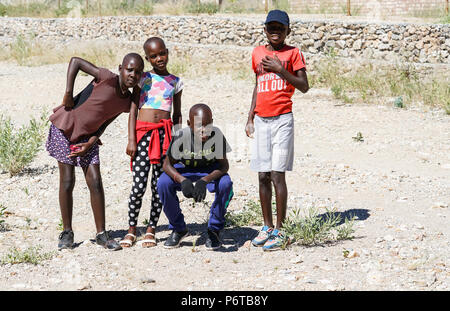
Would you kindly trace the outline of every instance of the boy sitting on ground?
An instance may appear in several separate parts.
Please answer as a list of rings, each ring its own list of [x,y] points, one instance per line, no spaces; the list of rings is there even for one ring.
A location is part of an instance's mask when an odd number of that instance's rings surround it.
[[[189,111],[188,127],[178,131],[171,142],[163,166],[164,173],[159,178],[157,184],[158,194],[163,205],[163,209],[169,221],[169,229],[173,230],[164,245],[165,249],[178,247],[183,239],[189,235],[188,231],[176,192],[181,190],[184,196],[188,198],[193,198],[196,203],[205,200],[207,190],[216,194],[210,209],[210,215],[208,223],[207,238],[205,245],[208,250],[214,250],[220,248],[221,244],[219,233],[223,229],[225,222],[225,214],[230,201],[233,196],[232,182],[228,173],[229,165],[226,155],[231,149],[221,131],[216,127],[212,126],[213,121],[211,109],[206,104],[195,104]]]

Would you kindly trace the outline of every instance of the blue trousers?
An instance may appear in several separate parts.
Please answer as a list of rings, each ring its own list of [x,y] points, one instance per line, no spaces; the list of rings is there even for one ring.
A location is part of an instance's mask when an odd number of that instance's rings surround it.
[[[176,192],[181,190],[181,184],[176,182],[164,172],[159,178],[157,184],[158,193],[163,206],[163,210],[169,222],[169,229],[174,230],[178,232],[186,230],[186,224],[180,206],[179,200]],[[210,208],[210,215],[208,223],[208,228],[215,231],[222,230],[225,224],[225,216],[229,203],[233,196],[233,184],[229,175],[225,174],[218,179],[207,184],[207,190],[215,194],[215,198]],[[218,166],[214,166],[203,168],[189,168],[177,163],[174,166],[180,174],[194,182],[212,172]]]

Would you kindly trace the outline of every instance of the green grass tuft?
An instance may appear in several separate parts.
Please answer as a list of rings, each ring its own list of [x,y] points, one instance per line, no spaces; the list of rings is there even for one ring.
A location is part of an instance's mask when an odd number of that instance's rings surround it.
[[[10,264],[14,264],[27,263],[35,265],[41,264],[44,261],[53,258],[55,252],[43,253],[41,251],[41,246],[35,247],[29,247],[25,250],[21,250],[15,247],[10,249],[8,253],[4,255],[0,262],[1,265]]]
[[[297,243],[303,245],[318,245],[332,242],[340,240],[352,239],[354,231],[353,227],[354,217],[345,220],[343,224],[341,215],[331,210],[327,210],[325,214],[319,216],[317,209],[311,208],[306,211],[306,215],[301,215],[301,209],[297,208],[291,212],[285,221],[282,228],[293,243]]]
[[[10,118],[0,115],[0,169],[9,172],[10,176],[13,176],[18,174],[29,164],[33,161],[38,151],[42,148],[42,144],[44,139],[44,132],[47,127],[48,122],[44,113],[43,113],[39,121],[33,118],[28,125],[25,125],[18,129],[16,129]]]

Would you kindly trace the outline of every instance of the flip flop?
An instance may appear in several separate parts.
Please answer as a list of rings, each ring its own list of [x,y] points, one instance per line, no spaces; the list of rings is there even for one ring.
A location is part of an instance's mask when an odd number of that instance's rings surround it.
[[[122,247],[131,247],[134,243],[136,241],[136,237],[135,235],[131,233],[127,233],[124,237],[119,243]],[[133,239],[124,239],[128,236],[129,236]]]

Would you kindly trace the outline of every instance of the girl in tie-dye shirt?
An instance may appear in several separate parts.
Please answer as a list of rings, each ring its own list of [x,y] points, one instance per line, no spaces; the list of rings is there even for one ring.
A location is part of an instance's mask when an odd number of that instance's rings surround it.
[[[152,170],[151,185],[152,195],[150,215],[149,221],[145,235],[141,242],[142,247],[149,247],[156,246],[155,230],[162,208],[156,187],[157,181],[162,172],[162,163],[171,139],[172,126],[181,125],[181,97],[183,84],[180,78],[168,72],[167,67],[169,52],[161,38],[153,37],[144,42],[145,59],[153,66],[151,71],[143,73],[139,84],[140,90],[139,105],[133,103],[130,110],[128,135],[129,139],[126,153],[131,157],[131,167],[133,178],[131,191],[128,202],[128,218],[129,230],[120,243],[122,247],[131,247],[136,240],[136,230],[138,217],[147,185],[150,169]]]

